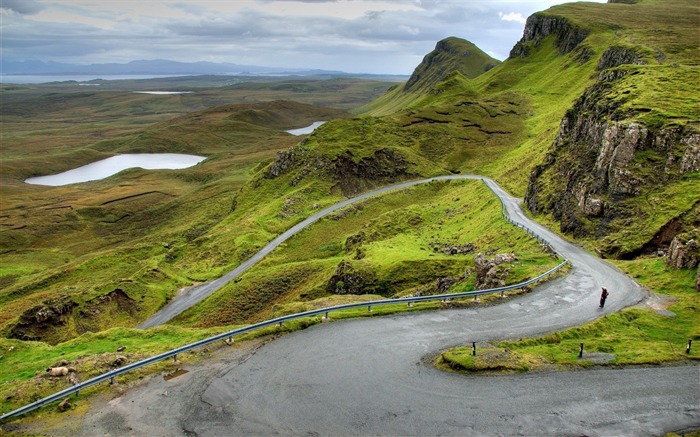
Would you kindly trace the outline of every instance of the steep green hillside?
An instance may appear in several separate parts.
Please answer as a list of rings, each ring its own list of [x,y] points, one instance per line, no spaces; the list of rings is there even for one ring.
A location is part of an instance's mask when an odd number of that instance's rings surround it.
[[[400,88],[389,91],[386,97],[375,102],[374,113],[392,113],[381,117],[370,116],[328,123],[302,143],[283,153],[237,196],[239,205],[257,196],[278,199],[258,215],[269,218],[292,198],[298,210],[306,210],[329,194],[349,195],[389,182],[450,172],[472,172],[490,175],[517,194],[524,194],[528,185],[528,203],[534,186],[544,187],[537,193],[567,199],[560,208],[553,200],[542,202],[555,210],[553,217],[566,229],[567,220],[577,220],[563,207],[591,208],[598,203],[585,201],[592,196],[578,180],[606,183],[600,177],[584,175],[595,169],[597,147],[610,142],[605,156],[622,159],[626,139],[638,135],[621,129],[614,135],[595,132],[595,122],[605,126],[626,120],[644,125],[643,129],[657,134],[644,136],[647,145],[657,145],[666,153],[662,156],[645,146],[625,155],[634,172],[618,172],[636,187],[653,187],[654,192],[642,190],[601,208],[605,211],[615,211],[627,204],[631,208],[617,223],[602,215],[603,230],[590,234],[601,242],[650,251],[667,250],[672,238],[696,227],[699,192],[697,161],[698,95],[693,90],[698,71],[693,23],[699,18],[698,7],[685,1],[659,2],[652,0],[635,4],[576,4],[559,6],[529,18],[523,39],[515,46],[508,61],[471,80],[456,70],[445,74],[445,78],[403,104],[394,98]],[[564,149],[562,137],[569,129],[573,138],[581,137],[581,152]],[[651,28],[679,16],[672,30],[653,32]],[[584,179],[537,179],[540,174],[573,175]],[[570,120],[587,113],[589,124]],[[543,171],[562,159],[550,173]],[[277,220],[263,220],[266,228]]]
[[[246,241],[268,240],[285,228],[275,216],[290,203],[294,212],[312,210],[325,204],[328,194],[348,196],[381,184],[444,173],[472,172],[490,175],[517,194],[524,195],[533,168],[551,158],[552,145],[571,114],[576,112],[577,103],[588,91],[625,68],[642,69],[658,76],[669,87],[653,85],[652,76],[629,75],[642,102],[660,101],[649,110],[634,112],[636,117],[662,120],[661,125],[681,124],[692,131],[698,119],[694,98],[684,102],[677,97],[689,95],[696,73],[695,52],[678,48],[692,45],[691,17],[698,17],[698,8],[683,1],[661,3],[650,1],[631,5],[609,4],[577,4],[560,6],[530,17],[523,38],[516,46],[506,62],[474,78],[468,78],[453,65],[449,69],[437,62],[423,63],[414,77],[445,77],[439,82],[426,81],[424,89],[404,101],[395,98],[403,89],[398,86],[373,103],[370,113],[387,115],[379,117],[368,115],[355,119],[329,122],[300,144],[281,154],[237,195],[237,202],[249,224],[258,219],[259,227]],[[686,211],[698,198],[695,170],[678,185],[667,177],[663,201],[666,206],[654,212],[655,221],[644,221],[639,224],[652,234],[671,220],[678,211]],[[645,26],[657,25],[677,14],[684,15],[670,37],[644,40],[649,31]],[[692,152],[693,146],[671,137],[679,166],[686,148]],[[648,47],[634,56],[619,48],[628,41]],[[562,166],[574,171],[587,165],[571,154],[565,154],[572,159]],[[604,108],[615,107],[597,95],[587,100]],[[227,305],[227,291],[213,297],[218,305]],[[644,161],[642,154],[638,160],[641,168],[653,169],[652,160]],[[273,199],[256,209],[251,200],[260,198]],[[578,186],[564,185],[552,191],[563,194]],[[647,56],[657,50],[671,52],[664,58]],[[632,94],[623,89],[613,94],[626,98]],[[222,239],[223,234],[210,236],[213,242]],[[637,17],[643,17],[641,29],[636,24]],[[655,65],[643,66],[639,62],[651,62]],[[656,178],[652,183],[658,186],[661,182]]]
[[[438,42],[434,50],[424,57],[423,61],[416,68],[406,83],[394,86],[383,96],[355,111],[360,114],[378,116],[390,114],[407,106],[415,100],[432,91],[434,86],[449,76],[458,73],[467,78],[474,78],[498,65],[500,61],[489,56],[471,42],[455,37],[450,37]]]
[[[393,113],[383,120],[400,120],[408,115],[431,121],[430,147],[442,158],[430,160],[449,171],[477,171],[494,177],[517,194],[527,193],[528,206],[533,212],[544,213],[561,223],[561,230],[581,238],[603,239],[598,246],[604,254],[628,257],[667,249],[675,234],[697,227],[700,184],[698,179],[700,100],[696,89],[700,79],[697,27],[700,6],[692,2],[647,0],[629,4],[565,4],[529,17],[522,40],[515,45],[507,62],[471,80],[455,72],[420,97],[400,102],[392,97],[400,94],[397,88],[373,103],[368,114]],[[478,116],[463,113],[464,105],[482,106],[486,102],[508,108],[511,120],[505,129],[486,128]],[[489,149],[490,162],[471,158],[484,136],[498,146]],[[410,152],[430,158],[420,151],[428,148],[423,142]],[[500,118],[489,112],[490,122]]]
[[[476,46],[468,41],[453,37],[438,42],[434,51],[427,55],[415,70],[403,88],[404,92],[428,91],[436,84],[441,81],[449,74],[457,72],[469,78],[474,78],[494,67],[501,62],[487,55]]]
[[[696,34],[700,5],[689,2],[644,1],[637,4],[613,4],[604,6],[615,12],[607,15],[601,7],[582,10],[580,6],[564,9],[575,24],[595,17],[597,22],[582,45],[594,37],[611,41],[596,63],[596,80],[584,91],[562,119],[559,130],[546,156],[531,175],[526,194],[527,205],[532,212],[546,214],[559,222],[561,231],[585,239],[595,240],[594,247],[605,255],[630,259],[639,255],[667,252],[674,237],[700,226],[700,97],[696,91],[700,79],[700,51]]]

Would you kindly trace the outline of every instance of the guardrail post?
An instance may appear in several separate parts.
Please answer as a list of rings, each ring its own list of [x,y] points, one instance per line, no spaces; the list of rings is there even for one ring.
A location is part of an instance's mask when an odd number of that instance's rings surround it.
[[[177,354],[175,354],[174,356],[173,354],[173,359],[174,363],[177,363],[178,362],[177,358]]]
[[[476,343],[474,342],[472,342],[472,355],[475,356],[476,356]]]
[[[279,327],[281,328],[283,323],[281,320],[279,323]]]
[[[412,307],[413,306],[413,302],[409,301],[407,305],[409,306],[407,307]]]
[[[578,357],[581,358],[582,358],[584,349],[584,343],[580,343],[580,348]]]
[[[504,296],[504,291],[503,289],[500,293],[500,297],[503,298]]]
[[[329,312],[327,312],[329,311],[325,312],[325,320],[328,320],[329,318]]]
[[[687,343],[686,352],[686,354],[690,354],[692,342],[692,339],[689,339]]]
[[[115,380],[113,375],[110,379],[110,385],[114,385]]]
[[[372,310],[371,309],[371,305],[368,305],[368,311],[371,312]]]

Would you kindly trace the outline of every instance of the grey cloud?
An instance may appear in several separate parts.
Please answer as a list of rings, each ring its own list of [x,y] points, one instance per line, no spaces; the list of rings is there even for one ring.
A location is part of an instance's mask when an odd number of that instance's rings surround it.
[[[3,56],[7,59],[37,59],[84,63],[105,62],[125,62],[130,60],[162,58],[185,61],[209,60],[247,64],[334,69],[382,73],[387,72],[408,74],[435,45],[441,39],[452,35],[467,39],[503,60],[522,33],[522,23],[501,21],[497,13],[521,12],[525,17],[530,13],[520,4],[528,2],[446,1],[423,0],[412,2],[422,10],[388,10],[371,12],[351,20],[330,16],[282,16],[246,7],[230,15],[188,0],[179,0],[169,4],[171,8],[188,12],[171,16],[136,18],[132,21],[124,20],[107,29],[82,25],[32,21],[30,16],[10,14],[3,32]],[[3,4],[35,4],[24,0],[2,0]],[[327,0],[302,0],[308,3],[323,2]]]
[[[33,0],[3,0],[0,5],[1,9],[7,9],[23,15],[30,15],[35,14],[39,12],[44,9],[44,6],[37,2]]]

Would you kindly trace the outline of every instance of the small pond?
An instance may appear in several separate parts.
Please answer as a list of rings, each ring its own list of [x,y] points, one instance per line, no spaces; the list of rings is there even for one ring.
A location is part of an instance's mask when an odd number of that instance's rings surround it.
[[[301,135],[308,134],[312,132],[318,127],[325,123],[325,121],[318,121],[306,127],[297,129],[289,130],[285,131],[293,135]]]
[[[112,157],[102,160],[71,170],[59,174],[29,178],[24,181],[29,184],[53,186],[59,186],[103,179],[129,168],[158,169],[181,169],[193,166],[206,159],[206,157],[191,155],[166,153],[158,154],[125,154]]]

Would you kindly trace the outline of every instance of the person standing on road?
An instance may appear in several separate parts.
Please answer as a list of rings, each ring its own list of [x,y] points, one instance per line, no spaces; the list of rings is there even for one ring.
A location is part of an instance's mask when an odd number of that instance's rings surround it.
[[[606,288],[604,287],[602,287],[602,291],[600,299],[600,308],[603,308],[605,304],[605,302],[609,294]]]

